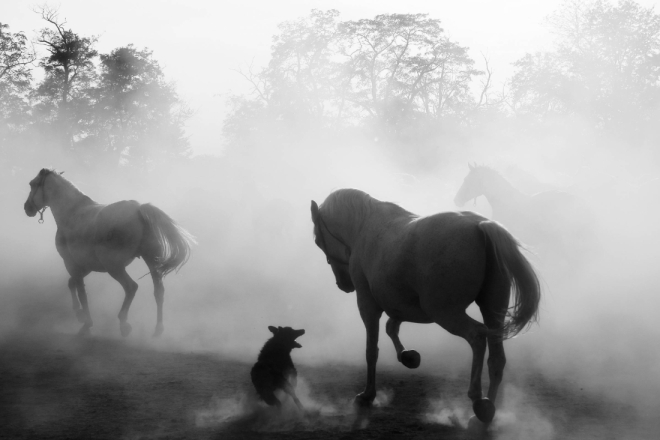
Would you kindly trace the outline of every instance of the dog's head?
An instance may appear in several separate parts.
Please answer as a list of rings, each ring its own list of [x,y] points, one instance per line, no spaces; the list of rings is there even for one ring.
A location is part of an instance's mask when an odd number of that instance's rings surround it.
[[[268,328],[274,335],[272,339],[273,340],[291,349],[296,348],[301,348],[302,346],[294,340],[301,336],[306,332],[302,329],[298,330],[293,329],[290,327],[279,327],[269,326]]]

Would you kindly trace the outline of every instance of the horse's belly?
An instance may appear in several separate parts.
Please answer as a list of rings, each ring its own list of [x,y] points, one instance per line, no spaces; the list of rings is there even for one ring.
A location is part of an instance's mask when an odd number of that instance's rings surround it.
[[[422,323],[430,323],[434,321],[424,312],[419,303],[417,295],[413,293],[409,295],[402,295],[390,296],[390,300],[387,300],[384,295],[379,298],[376,295],[376,300],[387,315],[392,318],[407,322]]]
[[[77,265],[81,267],[90,271],[101,272],[106,272],[106,270],[93,251],[90,250],[80,251],[75,250],[70,250],[70,254]]]
[[[401,321],[408,322],[424,324],[435,322],[423,312],[421,308],[392,308],[390,309],[385,309],[385,313],[390,317]]]

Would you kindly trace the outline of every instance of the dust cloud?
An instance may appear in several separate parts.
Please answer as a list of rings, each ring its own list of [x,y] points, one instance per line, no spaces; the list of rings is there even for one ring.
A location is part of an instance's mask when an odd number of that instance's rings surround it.
[[[575,140],[557,139],[546,133],[513,137],[495,129],[475,134],[463,147],[423,169],[401,165],[401,158],[383,146],[380,139],[362,134],[337,138],[324,131],[301,130],[298,137],[260,139],[249,152],[226,151],[223,156],[200,156],[161,164],[158,169],[141,175],[129,170],[90,169],[74,161],[60,162],[56,155],[24,164],[2,177],[3,251],[0,255],[0,274],[3,302],[0,312],[0,339],[18,332],[54,332],[72,334],[78,330],[67,285],[68,276],[54,245],[56,226],[48,210],[41,225],[24,214],[22,205],[28,194],[28,183],[42,167],[54,167],[99,204],[131,198],[161,208],[198,239],[188,264],[165,279],[164,333],[160,339],[150,338],[157,318],[153,290],[146,266],[138,259],[129,268],[129,273],[140,287],[128,315],[133,329],[129,344],[173,351],[199,351],[249,362],[254,361],[271,325],[306,329],[301,348],[292,353],[296,365],[364,364],[365,336],[354,295],[339,291],[322,252],[314,245],[309,207],[311,199],[321,203],[334,188],[353,187],[422,215],[458,209],[452,201],[472,161],[494,168],[522,191],[531,194],[540,188],[563,190],[582,197],[592,213],[598,248],[574,264],[531,245],[529,255],[543,281],[540,322],[525,334],[506,342],[505,401],[496,421],[505,433],[512,425],[517,429],[510,438],[554,438],[552,425],[509,381],[529,367],[611,399],[635,406],[643,415],[657,410],[660,400],[660,357],[657,312],[660,308],[660,229],[657,223],[660,188],[660,168],[653,148],[623,148],[616,139],[584,138],[588,128],[572,120]],[[470,346],[434,325],[402,324],[402,343],[422,353],[421,373],[456,377],[468,370],[471,358]],[[93,321],[92,337],[120,338],[117,316],[124,295],[120,286],[106,274],[93,273],[85,279]],[[266,411],[243,394],[216,399],[214,406],[198,413],[198,423],[205,427],[229,418]],[[444,401],[429,402],[428,423],[466,426],[471,409]],[[345,407],[305,393],[305,379],[299,386],[302,400],[321,414],[343,414]],[[395,352],[385,332],[382,320],[379,365],[397,365]],[[481,197],[463,207],[490,216],[491,206]],[[387,390],[379,390],[384,405],[389,399]],[[285,429],[270,425],[266,415],[264,429]],[[523,417],[529,429],[520,428]]]
[[[347,145],[329,144],[320,139],[306,139],[297,146],[270,144],[257,157],[197,157],[141,179],[141,186],[124,186],[122,177],[92,175],[69,165],[35,164],[6,179],[3,197],[6,210],[4,247],[15,251],[2,253],[3,304],[0,327],[5,332],[47,331],[73,334],[78,330],[66,284],[68,277],[54,246],[55,223],[48,211],[42,225],[24,215],[21,206],[28,192],[27,183],[42,166],[54,165],[84,192],[101,204],[127,198],[155,204],[198,238],[188,265],[165,279],[165,334],[159,339],[151,339],[156,314],[152,283],[139,259],[129,267],[129,274],[140,283],[128,318],[134,329],[129,343],[178,351],[202,351],[251,362],[269,335],[267,325],[280,325],[306,329],[301,348],[292,352],[295,364],[346,363],[364,365],[365,335],[353,295],[339,292],[321,251],[313,243],[309,207],[311,199],[321,202],[335,188],[356,187],[422,215],[456,208],[451,203],[472,159],[493,166],[505,175],[519,146],[483,144],[453,161],[439,166],[437,172],[416,175],[398,168],[394,160],[378,152],[377,142],[362,139]],[[563,261],[543,261],[539,255],[530,253],[544,284],[540,323],[525,334],[505,343],[508,360],[504,383],[530,366],[613,399],[634,405],[646,414],[657,408],[660,391],[660,355],[654,347],[660,333],[655,325],[660,279],[656,266],[660,252],[660,236],[656,223],[657,182],[650,178],[648,184],[626,187],[625,173],[641,167],[648,176],[660,175],[660,171],[632,154],[604,161],[584,150],[585,157],[594,157],[592,170],[608,178],[596,191],[581,180],[579,166],[558,160],[547,164],[526,152],[514,165],[558,188],[582,193],[595,214],[594,229],[598,231],[599,251],[566,275]],[[436,326],[404,324],[400,332],[403,344],[422,353],[420,372],[453,376],[468,370],[471,354],[467,344]],[[119,338],[117,315],[123,296],[120,286],[106,274],[93,273],[86,278],[95,336]],[[382,322],[379,365],[396,364],[396,357]],[[521,411],[507,399],[497,421],[506,428]],[[446,407],[430,416],[440,423],[454,423],[469,413],[449,414]],[[552,438],[552,427],[539,414],[527,414],[544,433],[540,438]],[[219,402],[215,417],[226,408],[246,408],[239,396],[237,402]],[[490,214],[483,199],[466,207]]]

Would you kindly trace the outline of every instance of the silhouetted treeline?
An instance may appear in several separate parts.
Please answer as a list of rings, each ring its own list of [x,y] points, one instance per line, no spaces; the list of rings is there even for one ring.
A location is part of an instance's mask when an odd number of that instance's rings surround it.
[[[81,36],[72,30],[65,21],[59,18],[57,11],[44,6],[38,12],[46,23],[31,43],[23,32],[12,32],[8,24],[0,23],[0,157],[4,169],[30,163],[36,158],[43,164],[74,162],[85,166],[112,168],[120,166],[148,169],[166,157],[179,157],[189,155],[189,145],[184,133],[184,123],[190,113],[178,97],[173,85],[167,82],[160,66],[148,49],[139,50],[132,45],[117,48],[106,54],[99,54],[94,47],[98,38]],[[45,49],[46,55],[38,59],[35,49],[38,45]]]
[[[387,14],[368,19],[341,21],[339,11],[312,11],[308,17],[282,23],[273,39],[270,63],[263,69],[244,69],[240,72],[253,86],[253,94],[231,96],[232,111],[225,120],[224,133],[235,150],[248,150],[268,139],[283,137],[294,143],[306,131],[325,137],[353,131],[378,141],[384,151],[395,155],[402,164],[419,169],[434,169],[457,150],[479,141],[502,144],[534,135],[525,142],[535,143],[539,136],[571,139],[582,136],[582,142],[615,141],[626,147],[645,148],[655,146],[660,140],[658,130],[660,95],[660,17],[654,10],[626,0],[614,5],[607,1],[572,0],[565,3],[546,21],[556,38],[556,49],[528,54],[516,61],[514,75],[496,89],[487,58],[484,72],[477,69],[466,48],[449,38],[442,29],[440,20],[424,14]]]

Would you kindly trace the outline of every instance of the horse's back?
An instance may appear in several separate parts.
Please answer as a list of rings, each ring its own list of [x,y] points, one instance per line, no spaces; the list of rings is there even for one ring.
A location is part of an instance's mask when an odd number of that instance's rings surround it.
[[[137,248],[139,244],[143,231],[143,225],[139,213],[140,204],[133,200],[128,201],[120,201],[107,205],[100,209],[96,222],[96,229],[97,233],[96,237],[98,245],[116,248],[118,247],[127,248]]]
[[[529,209],[529,216],[542,230],[538,232],[562,231],[565,233],[574,230],[581,230],[593,223],[593,215],[586,201],[577,195],[568,192],[556,190],[538,193],[531,197]]]
[[[445,212],[413,220],[407,228],[405,244],[399,248],[396,266],[398,270],[392,270],[389,282],[395,282],[393,278],[399,276],[402,280],[397,284],[404,284],[416,292],[421,308],[454,307],[465,307],[475,300],[482,285],[486,263],[485,239],[478,224],[488,219],[471,212]]]
[[[119,225],[139,219],[139,211],[140,203],[134,200],[125,200],[102,206],[99,212],[98,221],[112,225]]]
[[[483,235],[478,227],[479,223],[488,219],[469,211],[462,212],[445,212],[421,218],[411,223],[411,240],[415,248],[415,253],[421,256],[426,265],[436,267],[439,265],[453,264],[458,261],[472,261],[481,254],[484,244]]]

